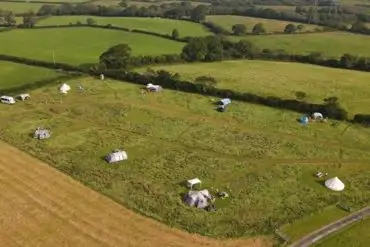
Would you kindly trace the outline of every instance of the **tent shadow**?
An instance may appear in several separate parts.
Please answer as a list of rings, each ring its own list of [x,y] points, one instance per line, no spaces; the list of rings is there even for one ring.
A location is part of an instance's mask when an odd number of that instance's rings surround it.
[[[179,186],[184,188],[189,189],[187,185],[187,181],[183,180],[185,181],[180,181],[178,184]]]
[[[326,189],[326,185],[325,184],[326,180],[316,180],[316,184],[317,183],[323,187],[325,187]]]
[[[101,160],[105,162],[106,162],[106,156],[101,156],[100,159]]]

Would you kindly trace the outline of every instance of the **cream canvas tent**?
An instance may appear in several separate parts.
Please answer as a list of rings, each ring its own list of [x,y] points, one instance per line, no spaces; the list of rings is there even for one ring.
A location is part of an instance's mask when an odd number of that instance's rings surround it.
[[[325,186],[330,189],[334,191],[341,191],[343,190],[345,186],[343,182],[337,177],[333,177],[335,178],[328,179],[325,183]]]
[[[64,94],[67,94],[70,89],[71,89],[69,85],[67,84],[63,84],[60,88],[60,92]]]
[[[208,190],[203,190],[199,191],[189,191],[186,195],[184,200],[186,201],[184,202],[190,206],[192,206],[203,209],[207,207],[209,203],[209,200],[212,200],[212,197]]]
[[[312,114],[312,118],[315,120],[323,120],[323,116],[322,113],[316,112]]]
[[[105,157],[105,160],[109,163],[113,163],[121,161],[126,160],[128,159],[127,154],[125,151],[119,150],[115,150],[109,154]]]

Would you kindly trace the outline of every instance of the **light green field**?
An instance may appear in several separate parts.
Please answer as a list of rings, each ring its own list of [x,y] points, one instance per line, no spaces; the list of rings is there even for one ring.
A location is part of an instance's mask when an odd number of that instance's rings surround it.
[[[110,47],[122,43],[128,44],[132,49],[132,55],[156,55],[180,53],[184,44],[177,42],[153,36],[106,29],[88,28],[77,27],[73,28],[66,28],[23,30],[16,30],[9,32],[0,33],[0,41],[1,53],[11,55],[48,61],[53,61],[53,49],[56,61],[75,65],[85,63],[93,63],[98,62],[99,56]]]
[[[127,1],[128,5],[131,6],[133,5],[139,7],[148,7],[154,5],[159,5],[175,3],[180,3],[180,1],[153,1],[149,2],[135,1]],[[109,6],[117,6],[120,2],[120,0],[98,0],[98,1],[91,2],[96,5]],[[192,0],[191,5],[196,6],[201,4],[204,5],[209,5],[209,3],[195,2],[193,2]]]
[[[223,88],[227,88],[238,91],[254,93],[258,95],[269,96],[276,96],[290,99],[295,98],[296,91],[301,91],[306,93],[308,102],[322,103],[324,98],[334,96],[338,97],[342,105],[351,113],[370,112],[370,77],[370,73],[346,70],[327,68],[318,66],[295,63],[290,63],[259,61],[227,61],[223,62],[202,64],[189,64],[155,67],[155,69],[164,69],[173,72],[177,72],[185,79],[194,81],[197,76],[211,76],[217,79],[217,87]]]
[[[31,3],[23,2],[25,3],[17,2],[0,2],[0,9],[5,10],[12,11],[15,13],[25,13],[31,11],[36,12],[40,9],[43,4],[39,3]]]
[[[266,19],[261,18],[245,17],[241,16],[219,15],[216,16],[207,16],[206,20],[214,23],[230,31],[232,30],[232,26],[236,24],[244,24],[247,28],[247,32],[252,32],[254,25],[258,23],[262,23],[268,33],[277,32],[283,32],[286,26],[287,25],[294,22]],[[321,28],[315,25],[303,24],[304,26],[303,32],[308,31],[312,31],[316,28]],[[298,25],[299,23],[295,23]]]
[[[16,87],[21,86],[27,84],[31,84],[34,82],[55,77],[61,74],[56,73],[55,71],[37,67],[33,67],[14,63],[8,62],[0,61],[0,78],[1,76],[0,85],[0,93],[2,89],[7,89]]]
[[[326,33],[303,34],[289,35],[257,36],[249,36],[244,38],[256,44],[256,46],[262,49],[267,49],[276,50],[283,49],[289,53],[296,54],[308,54],[312,52],[321,52],[326,57],[339,57],[346,53],[361,56],[370,56],[370,36],[349,33],[341,32],[328,32]],[[233,37],[232,40],[236,41],[241,38]]]
[[[175,20],[156,18],[138,18],[130,17],[126,18],[122,17],[90,17],[96,20],[97,24],[102,25],[106,25],[110,24],[115,26],[128,28],[131,29],[136,29],[170,35],[175,28],[178,29],[181,37],[192,36],[203,36],[211,34],[207,31],[199,24],[194,23],[186,21]],[[61,16],[59,17],[51,17],[38,22],[38,26],[53,25],[67,25],[70,23],[76,23],[78,20],[82,23],[86,23],[86,19],[90,16]]]
[[[329,124],[315,124],[305,127],[298,124],[295,119],[301,114],[238,102],[234,102],[225,113],[216,113],[210,97],[165,90],[157,94],[141,95],[139,86],[107,80],[103,82],[87,78],[67,82],[73,90],[67,95],[61,96],[55,86],[32,91],[33,99],[26,104],[15,104],[9,112],[9,106],[0,104],[0,118],[1,138],[47,162],[90,187],[125,205],[170,225],[206,235],[221,237],[230,237],[271,234],[275,228],[309,215],[337,202],[340,198],[338,193],[328,191],[313,175],[318,169],[329,172],[330,176],[338,176],[347,185],[342,197],[353,204],[369,203],[370,192],[367,188],[370,181],[370,171],[368,166],[370,129],[354,126],[348,128],[345,122],[334,127]],[[216,199],[217,212],[210,213],[189,207],[182,203],[182,194],[187,190],[181,185],[183,181],[195,177],[200,178],[203,182],[202,188],[207,188],[213,192],[217,189],[230,192],[231,197],[226,200]],[[121,164],[108,165],[100,158],[115,148],[121,148],[127,151],[129,159]],[[53,135],[49,140],[38,142],[28,136],[38,126],[50,127]],[[81,84],[85,89],[84,94],[74,89]]]
[[[366,247],[370,246],[370,218],[363,221],[355,224],[344,230],[333,235],[313,246],[318,247],[339,247],[337,246],[344,247]]]

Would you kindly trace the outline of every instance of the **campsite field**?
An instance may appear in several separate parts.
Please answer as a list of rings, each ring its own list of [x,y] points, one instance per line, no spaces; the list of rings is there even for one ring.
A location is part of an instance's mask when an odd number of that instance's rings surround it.
[[[17,14],[24,13],[31,11],[36,12],[40,9],[43,4],[41,3],[36,3],[18,2],[0,2],[0,9],[5,10],[12,11]]]
[[[304,34],[286,35],[253,36],[249,36],[242,39],[246,39],[256,44],[256,46],[262,49],[269,49],[276,50],[283,49],[289,53],[298,54],[308,54],[312,52],[319,52],[326,57],[339,57],[346,53],[361,56],[370,56],[370,36],[349,33],[341,32],[325,32],[323,33]],[[239,40],[241,37],[232,37],[231,40]]]
[[[353,225],[346,229],[331,236],[315,245],[315,247],[335,247],[339,246],[344,247],[365,247],[370,245],[370,231],[369,233],[370,225],[370,218],[360,222]]]
[[[0,141],[0,187],[2,191],[2,199],[0,203],[0,209],[2,213],[0,228],[0,241],[4,247],[17,247],[22,243],[26,242],[28,246],[54,247],[61,246],[89,246],[93,247],[114,246],[126,247],[133,246],[145,246],[150,247],[163,246],[184,247],[190,244],[195,246],[238,247],[254,247],[271,246],[265,239],[256,239],[229,241],[217,241],[172,229],[157,222],[139,215],[119,205],[113,201],[89,189],[67,176],[34,158]]]
[[[8,89],[18,87],[27,84],[31,84],[37,81],[48,79],[61,75],[55,72],[56,71],[41,68],[28,66],[14,63],[0,61],[0,75],[1,79],[0,84],[0,93],[2,89]]]
[[[157,94],[141,94],[139,86],[107,80],[103,82],[89,77],[68,82],[73,89],[82,84],[86,92],[73,91],[62,97],[54,87],[45,87],[32,91],[33,100],[14,105],[11,112],[8,105],[0,105],[0,125],[2,139],[36,156],[88,186],[139,212],[175,227],[209,236],[230,237],[269,235],[278,227],[319,211],[324,207],[335,204],[339,199],[340,194],[328,191],[313,175],[318,169],[328,172],[330,177],[338,175],[347,186],[341,197],[348,205],[359,206],[369,202],[370,194],[368,188],[370,173],[368,166],[370,129],[344,123],[335,124],[312,124],[306,127],[296,123],[297,113],[238,102],[233,102],[228,111],[222,114],[215,111],[210,97],[166,90]],[[202,188],[206,188],[213,192],[217,189],[229,192],[231,197],[226,200],[216,199],[217,211],[212,213],[188,207],[182,201],[183,193],[187,191],[183,186],[183,180],[199,177],[203,182]],[[107,165],[101,158],[116,147],[127,151],[129,159],[121,164]],[[39,143],[29,136],[38,125],[51,128],[52,138]]]
[[[97,62],[101,53],[114,45],[125,43],[132,47],[132,55],[155,55],[180,53],[184,44],[154,36],[128,32],[84,27],[75,27],[73,28],[58,28],[30,30],[16,30],[0,33],[0,39],[1,53],[4,54],[17,56],[48,61],[53,61],[53,51],[56,62],[62,62],[76,65],[86,63],[93,63]]]
[[[307,95],[305,100],[309,102],[322,103],[325,98],[334,96],[338,97],[340,102],[348,112],[353,114],[363,112],[370,112],[370,86],[368,82],[370,81],[370,74],[365,72],[335,69],[296,63],[270,62],[266,61],[226,61],[222,62],[203,64],[186,64],[154,67],[154,69],[164,69],[168,71],[179,73],[183,79],[193,81],[200,76],[211,76],[217,79],[217,87],[223,88],[227,88],[238,91],[249,92],[264,96],[276,96],[289,99],[296,98],[296,92],[305,92]]]
[[[214,23],[230,31],[232,30],[232,26],[236,24],[244,24],[247,28],[247,32],[251,32],[255,24],[259,23],[263,23],[264,27],[265,27],[267,32],[271,33],[272,32],[283,32],[285,27],[290,23],[295,23],[293,22],[283,21],[277,20],[258,18],[240,16],[222,15],[215,16],[207,16],[206,20]],[[312,31],[316,29],[321,27],[314,25],[303,24],[305,28],[304,28],[303,32],[306,31]],[[301,23],[296,23],[299,24]]]
[[[38,26],[55,25],[67,25],[70,23],[76,23],[78,20],[82,23],[86,23],[86,19],[90,17],[96,21],[98,25],[106,25],[110,24],[114,26],[127,28],[132,29],[137,29],[141,30],[154,32],[162,34],[171,35],[173,29],[178,29],[181,37],[192,36],[204,36],[210,34],[209,32],[202,27],[202,25],[186,21],[155,18],[116,17],[103,17],[81,16],[55,16],[45,19],[44,19],[37,23]]]

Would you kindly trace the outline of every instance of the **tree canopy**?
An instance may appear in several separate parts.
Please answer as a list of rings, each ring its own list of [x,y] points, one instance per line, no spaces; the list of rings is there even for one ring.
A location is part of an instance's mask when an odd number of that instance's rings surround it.
[[[99,59],[100,64],[105,65],[106,68],[111,69],[124,69],[128,67],[130,61],[131,53],[131,48],[126,44],[119,44],[109,48],[106,52],[102,53]]]

